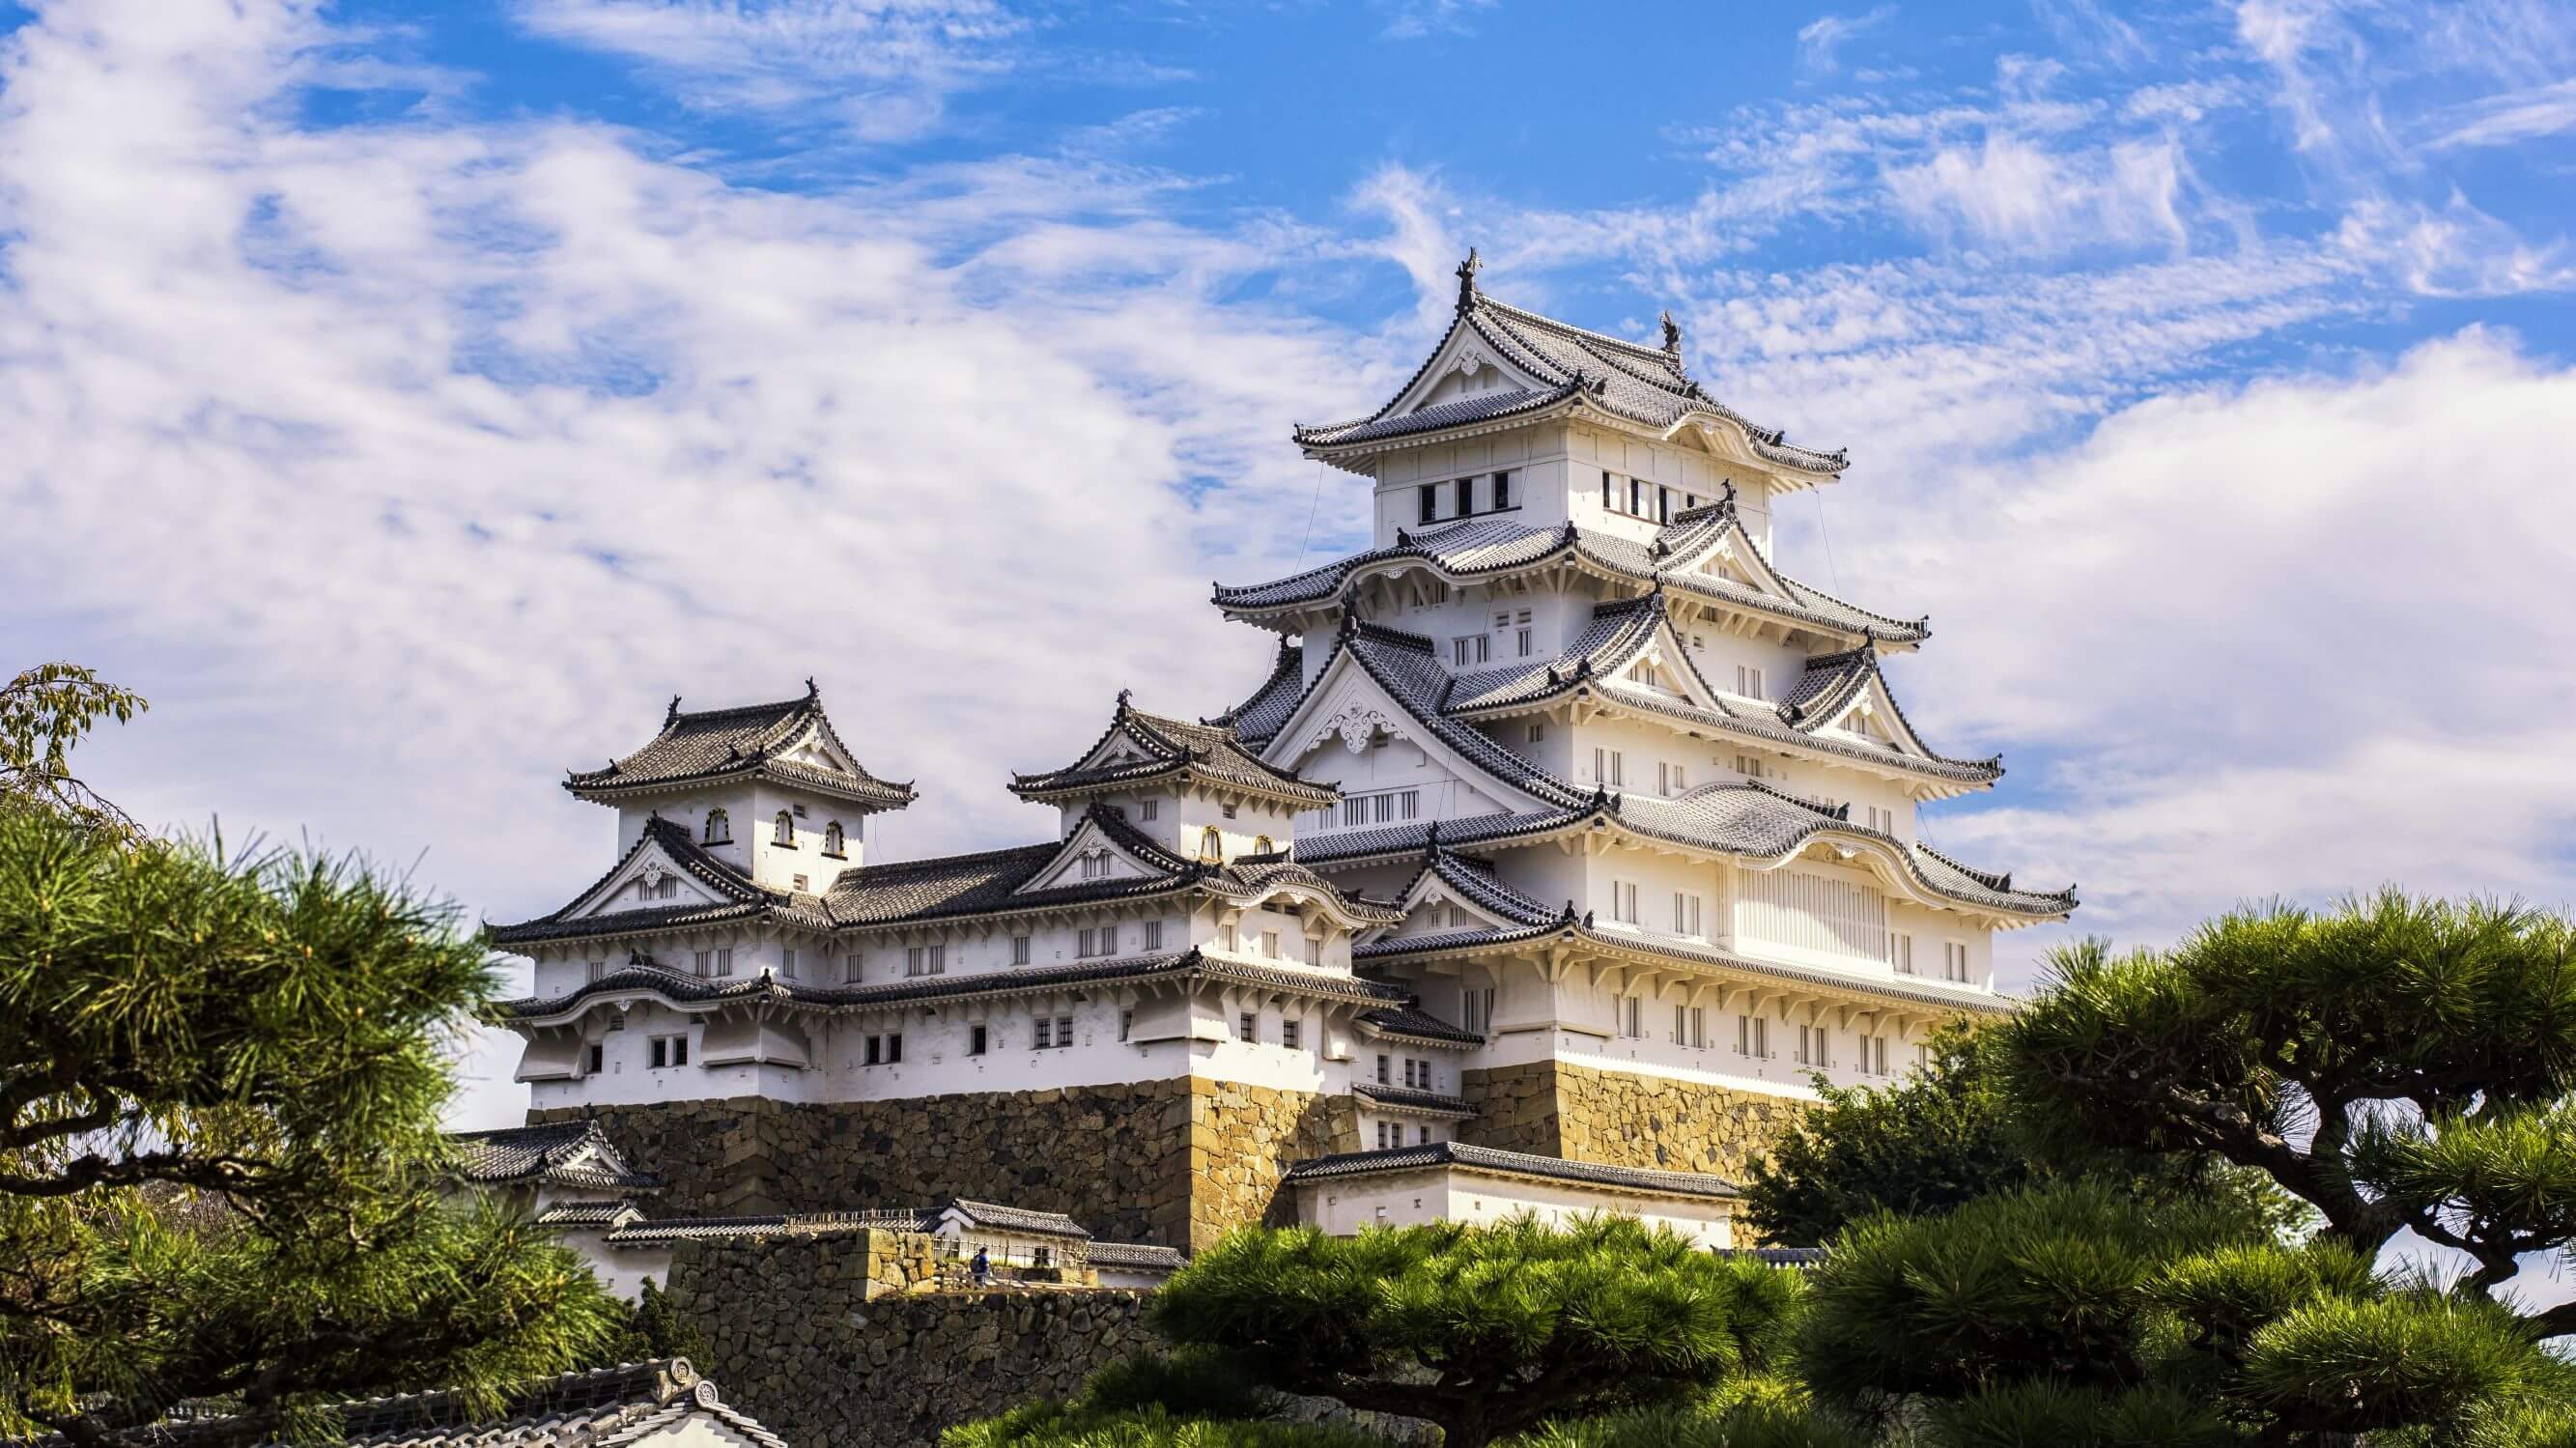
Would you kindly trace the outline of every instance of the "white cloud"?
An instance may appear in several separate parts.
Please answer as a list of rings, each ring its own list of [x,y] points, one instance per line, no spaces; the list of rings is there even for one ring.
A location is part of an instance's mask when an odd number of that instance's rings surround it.
[[[949,95],[1009,68],[1006,44],[1025,28],[1024,22],[991,0],[513,0],[513,17],[530,33],[644,63],[668,79],[682,99],[710,109],[825,109],[867,140],[914,137],[938,124]]]
[[[2434,124],[2439,133],[2428,145],[2432,148],[2507,146],[2576,129],[2576,80],[2567,80],[2478,99],[2435,118]]]
[[[1498,0],[1381,0],[1381,7],[1389,11],[1389,18],[1380,33],[1382,39],[1401,40],[1418,39],[1436,35],[1466,35],[1474,33],[1469,18],[1476,12],[1492,8]]]
[[[2576,499],[2556,483],[2576,442],[2576,369],[2526,356],[2507,337],[2475,330],[2415,349],[2387,372],[2288,379],[2167,396],[2122,410],[2068,451],[1988,470],[1895,529],[1837,513],[1866,550],[1893,549],[1905,605],[1931,609],[1936,637],[1898,683],[1937,741],[1961,750],[2008,737],[2044,755],[2052,802],[1935,818],[1940,840],[1974,859],[2008,860],[2031,881],[2081,880],[2088,903],[2073,927],[2153,943],[2240,899],[2285,895],[2312,902],[2391,880],[2422,891],[2486,891],[2567,905],[2569,850],[2576,845],[2576,781],[2561,763],[2576,747],[2576,617],[2562,606]],[[2013,937],[2028,952],[2050,934]]]
[[[1832,74],[1838,67],[1838,53],[1841,47],[1858,38],[1883,28],[1896,15],[1896,7],[1891,4],[1878,6],[1859,16],[1824,15],[1800,28],[1796,34],[1800,63],[1805,69],[1820,74]]]
[[[2058,154],[2010,135],[1989,134],[1978,148],[1943,147],[1922,164],[1889,170],[1884,180],[1900,211],[1929,233],[1973,246],[1992,246],[2049,254],[2090,246],[2163,242],[2182,249],[2189,239],[2178,207],[2188,170],[2177,145],[2169,141],[2124,143],[2087,155]]]

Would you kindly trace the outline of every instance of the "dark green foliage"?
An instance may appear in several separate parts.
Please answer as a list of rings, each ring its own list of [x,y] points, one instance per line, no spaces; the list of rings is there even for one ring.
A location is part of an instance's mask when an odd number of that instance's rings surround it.
[[[587,1355],[585,1366],[603,1366],[676,1357],[707,1361],[708,1345],[696,1324],[679,1311],[675,1303],[648,1276],[642,1283],[637,1302],[625,1311],[613,1337]]]
[[[1280,1395],[1261,1386],[1252,1372],[1231,1353],[1208,1347],[1180,1347],[1167,1354],[1149,1354],[1125,1359],[1097,1372],[1086,1385],[1081,1406],[1102,1413],[1120,1413],[1159,1405],[1185,1417],[1246,1420],[1271,1417],[1284,1402]]]
[[[2207,1404],[2159,1385],[2126,1389],[2080,1388],[2039,1380],[1992,1388],[1970,1398],[1941,1402],[1928,1412],[1923,1436],[1928,1448],[2158,1448],[2224,1448],[2249,1441]]]
[[[1766,1241],[1797,1245],[1823,1244],[1845,1228],[1881,1211],[1910,1215],[1945,1212],[1975,1199],[2054,1180],[2094,1178],[2114,1184],[2146,1201],[2226,1202],[2247,1218],[2287,1232],[2311,1217],[2304,1205],[2259,1175],[2206,1154],[2140,1155],[2072,1142],[2024,1123],[2018,1103],[2008,1092],[2000,1036],[1953,1024],[1937,1031],[1928,1067],[1882,1087],[1837,1087],[1815,1077],[1823,1102],[1796,1120],[1749,1173],[1743,1220]]]
[[[55,1429],[78,1443],[130,1442],[177,1401],[212,1398],[237,1411],[235,1436],[328,1432],[317,1404],[434,1384],[464,1387],[490,1403],[500,1383],[566,1367],[608,1333],[616,1310],[577,1259],[520,1216],[441,1203],[439,1114],[450,1092],[446,1047],[495,988],[481,944],[456,928],[453,912],[355,864],[279,854],[225,856],[217,846],[135,839],[64,810],[0,809],[0,1045],[0,1435]]]
[[[1771,1396],[1691,1407],[1669,1407],[1557,1422],[1512,1441],[1512,1448],[1866,1448],[1872,1438],[1799,1402]]]
[[[2069,1149],[2213,1155],[2262,1173],[2315,1208],[2329,1234],[2368,1254],[2406,1230],[2468,1254],[2477,1265],[2466,1285],[2480,1290],[2515,1276],[2522,1256],[2562,1247],[2576,1223],[2576,1157],[2568,1099],[2576,1087],[2576,929],[2564,917],[2483,902],[2417,901],[2391,890],[2321,914],[2277,906],[2214,919],[2170,952],[2114,957],[2097,942],[2059,954],[2048,990],[2002,1028],[2009,1087],[2030,1121]],[[2537,1336],[2576,1331],[2576,1306],[2532,1316],[2526,1328]]]
[[[1881,1211],[1914,1214],[1949,1210],[1979,1196],[2015,1190],[2040,1175],[2013,1134],[2001,1094],[1973,1033],[1954,1025],[1938,1035],[1928,1068],[1886,1088],[1840,1087],[1818,1081],[1822,1101],[1773,1142],[1769,1158],[1753,1164],[1746,1187],[1744,1221],[1766,1241],[1794,1245],[1828,1242],[1847,1225]]]
[[[995,1419],[948,1430],[941,1438],[942,1448],[1389,1448],[1388,1439],[1350,1429],[1316,1424],[1198,1419],[1155,1406],[1111,1415],[1053,1403],[1027,1404]]]
[[[1229,1350],[1266,1385],[1288,1393],[1332,1397],[1352,1407],[1440,1423],[1452,1448],[1476,1448],[1549,1419],[1691,1400],[1724,1378],[1775,1367],[1797,1285],[1790,1273],[1723,1260],[1627,1219],[1606,1218],[1555,1231],[1523,1220],[1484,1230],[1443,1224],[1333,1239],[1311,1229],[1239,1232],[1192,1262],[1157,1296],[1153,1321],[1173,1341]]]

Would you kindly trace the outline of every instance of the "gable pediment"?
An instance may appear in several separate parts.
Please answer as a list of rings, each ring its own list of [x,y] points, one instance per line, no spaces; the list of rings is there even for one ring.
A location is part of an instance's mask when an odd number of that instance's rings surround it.
[[[1448,815],[1455,816],[1495,810],[1531,808],[1540,802],[1474,763],[1394,698],[1349,649],[1338,651],[1302,706],[1271,741],[1263,756],[1268,763],[1317,777],[1338,779],[1346,796],[1367,793],[1388,787],[1420,788],[1444,783],[1450,787]]]
[[[1554,385],[1509,360],[1500,348],[1493,346],[1470,325],[1456,326],[1407,392],[1388,411],[1389,415],[1411,414],[1431,407],[1497,392],[1552,389]]]
[[[1114,881],[1160,878],[1170,873],[1162,865],[1143,857],[1102,827],[1097,820],[1087,818],[1066,838],[1057,856],[1013,893],[1029,894],[1067,887]]]
[[[635,910],[709,906],[725,902],[726,898],[679,864],[657,840],[648,838],[622,866],[564,913],[573,918],[593,917]]]
[[[817,722],[808,725],[804,731],[783,747],[772,752],[772,758],[832,773],[856,776],[863,774],[856,762],[837,743],[828,731]]]

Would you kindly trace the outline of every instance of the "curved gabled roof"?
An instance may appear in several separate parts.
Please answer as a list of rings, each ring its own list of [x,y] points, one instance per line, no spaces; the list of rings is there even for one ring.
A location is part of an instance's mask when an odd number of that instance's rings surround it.
[[[686,829],[657,815],[647,819],[636,840],[605,873],[558,910],[525,922],[489,927],[489,937],[495,945],[519,945],[580,938],[627,935],[756,918],[769,918],[811,929],[829,929],[833,922],[820,898],[758,885],[734,866],[703,848]],[[718,897],[715,901],[585,914],[575,912],[648,848],[658,849],[675,866]]]
[[[500,1003],[498,1010],[508,1020],[531,1023],[571,1018],[594,997],[648,996],[674,1008],[713,1008],[759,1004],[826,1012],[848,1012],[916,1003],[1060,989],[1069,986],[1189,978],[1260,986],[1370,1006],[1411,1003],[1412,995],[1401,987],[1312,969],[1268,966],[1190,951],[1036,968],[1018,968],[916,978],[874,986],[828,986],[785,980],[766,972],[744,979],[708,980],[635,956],[622,968],[559,996],[523,998]]]
[[[468,1182],[484,1186],[531,1184],[593,1190],[652,1192],[663,1188],[661,1175],[631,1167],[594,1120],[582,1119],[498,1129],[449,1133],[447,1138],[459,1151],[459,1174]]]
[[[1789,445],[1780,430],[1763,428],[1708,395],[1690,378],[1679,354],[1679,330],[1668,328],[1664,348],[1648,347],[1550,318],[1488,298],[1474,285],[1471,268],[1464,273],[1458,306],[1450,327],[1415,372],[1382,407],[1368,417],[1293,430],[1296,442],[1310,450],[1331,451],[1539,411],[1576,400],[1614,416],[1664,432],[1694,417],[1719,420],[1742,432],[1755,455],[1794,473],[1829,478],[1840,474],[1849,462],[1843,450],[1825,451]],[[1463,328],[1537,384],[1438,403],[1406,414],[1396,411]]]
[[[1519,925],[1548,924],[1561,918],[1560,914],[1501,881],[1490,862],[1458,854],[1439,842],[1438,821],[1432,821],[1421,867],[1397,895],[1398,900],[1411,900],[1427,878],[1435,878],[1461,898],[1491,914]]]
[[[1340,793],[1334,785],[1313,783],[1261,759],[1229,723],[1194,723],[1137,710],[1122,690],[1110,725],[1083,753],[1077,764],[1053,771],[1014,775],[1011,792],[1032,801],[1074,798],[1192,776],[1217,785],[1271,796],[1310,809],[1339,802]],[[1123,734],[1134,757],[1116,762],[1097,762],[1104,749]]]
[[[1290,1184],[1444,1166],[1476,1171],[1690,1197],[1730,1198],[1742,1195],[1733,1183],[1714,1175],[1584,1162],[1453,1142],[1435,1142],[1415,1146],[1339,1154],[1300,1161],[1288,1168],[1283,1179]]]
[[[1865,610],[1776,571],[1746,536],[1741,552],[1777,581],[1785,598],[1695,570],[1695,564],[1741,528],[1729,501],[1681,514],[1648,544],[1578,527],[1539,528],[1490,516],[1462,520],[1416,533],[1399,529],[1398,542],[1267,583],[1213,589],[1214,604],[1236,616],[1252,617],[1338,603],[1348,587],[1386,565],[1419,562],[1453,585],[1573,562],[1598,576],[1649,592],[1657,587],[1851,638],[1897,645],[1918,644],[1929,636],[1928,619],[1902,620]],[[1247,726],[1244,737],[1259,737]]]
[[[1210,725],[1232,728],[1239,739],[1256,744],[1266,742],[1283,725],[1302,693],[1303,642],[1294,636],[1282,635],[1271,671],[1248,698],[1224,713],[1204,721]]]
[[[569,772],[563,786],[578,797],[593,799],[756,777],[836,796],[877,809],[901,809],[917,797],[910,784],[881,780],[862,768],[832,729],[816,688],[809,679],[807,694],[787,701],[683,713],[675,695],[660,732],[640,748],[599,770]],[[781,757],[782,752],[810,733],[818,730],[836,756],[852,764],[848,772]]]

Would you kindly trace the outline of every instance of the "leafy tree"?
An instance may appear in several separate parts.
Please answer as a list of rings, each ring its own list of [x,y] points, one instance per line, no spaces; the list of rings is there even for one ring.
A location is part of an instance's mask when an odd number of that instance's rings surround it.
[[[1159,1292],[1151,1320],[1173,1342],[1228,1351],[1261,1385],[1289,1394],[1330,1397],[1356,1409],[1428,1420],[1442,1427],[1449,1448],[1478,1448],[1552,1419],[1689,1401],[1728,1376],[1766,1372],[1782,1360],[1798,1285],[1794,1274],[1697,1251],[1669,1232],[1650,1231],[1631,1219],[1604,1217],[1556,1230],[1523,1219],[1487,1229],[1439,1224],[1334,1239],[1311,1228],[1236,1233],[1196,1259]]]
[[[505,1382],[562,1369],[608,1332],[616,1309],[577,1258],[521,1217],[484,1204],[443,1202],[439,1113],[451,1090],[446,1054],[458,1025],[497,993],[482,945],[458,930],[454,911],[350,862],[147,839],[95,827],[94,813],[42,805],[0,810],[0,1078],[0,1437],[56,1431],[75,1444],[141,1443],[177,1403],[206,1401],[235,1415],[208,1436],[244,1442],[329,1433],[325,1404],[358,1395],[439,1385],[462,1387],[488,1408]],[[69,778],[23,731],[80,711],[12,715],[10,760],[43,760],[43,780]]]
[[[133,690],[99,681],[93,670],[59,661],[29,668],[0,687],[0,811],[39,809],[131,834],[138,833],[129,817],[71,774],[69,751],[102,718],[126,722],[149,705]]]
[[[588,1365],[603,1366],[680,1357],[704,1361],[709,1357],[708,1344],[696,1324],[678,1309],[672,1298],[649,1277],[643,1279],[637,1301],[625,1313],[614,1334],[587,1355]]]
[[[2460,1286],[2479,1293],[2515,1278],[2525,1255],[2565,1251],[2576,1235],[2576,929],[2565,917],[2490,902],[2414,900],[2392,890],[2318,914],[2277,904],[2213,919],[2171,951],[2115,957],[2098,941],[2059,953],[2046,991],[2001,1029],[2011,1092],[2029,1107],[2024,1116],[2064,1147],[2149,1154],[2208,1153],[2261,1173],[2314,1208],[2328,1237],[2370,1257],[2405,1230],[2466,1254],[2475,1266]],[[2522,1327],[2534,1339],[2576,1332],[2576,1303],[2527,1314]]]
[[[2233,1204],[2248,1219],[2284,1232],[2306,1224],[2306,1207],[2259,1175],[2202,1152],[2148,1156],[2065,1140],[2026,1121],[2023,1103],[2010,1094],[2000,1034],[1953,1023],[1937,1030],[1926,1067],[1887,1085],[1842,1087],[1812,1076],[1822,1101],[1794,1121],[1749,1172],[1743,1220],[1766,1240],[1800,1245],[1825,1243],[1845,1228],[1883,1211],[1907,1215],[1948,1211],[1983,1196],[2003,1194],[2048,1181],[2092,1177],[2119,1184],[2143,1200]]]

